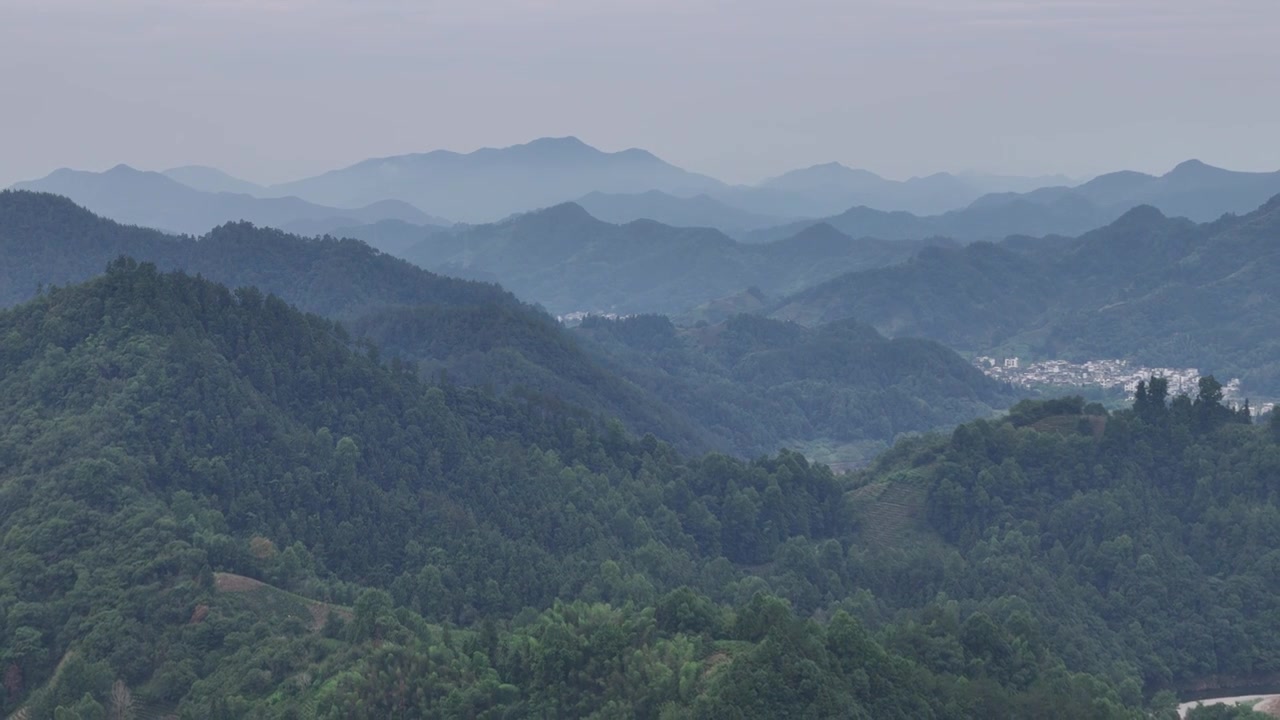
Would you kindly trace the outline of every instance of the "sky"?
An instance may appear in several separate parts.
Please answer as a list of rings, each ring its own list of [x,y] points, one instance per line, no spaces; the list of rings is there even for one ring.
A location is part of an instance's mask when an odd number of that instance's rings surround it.
[[[257,182],[271,183],[304,177],[368,158],[443,148],[459,151],[521,143],[538,137],[574,135],[605,151],[642,147],[679,166],[746,184],[796,168],[833,160],[900,179],[944,170],[1083,177],[1122,168],[1161,173],[1189,157],[1238,170],[1280,170],[1280,1],[1263,0],[180,0],[0,0],[0,187],[66,166],[100,171],[121,162],[146,170],[205,163]]]

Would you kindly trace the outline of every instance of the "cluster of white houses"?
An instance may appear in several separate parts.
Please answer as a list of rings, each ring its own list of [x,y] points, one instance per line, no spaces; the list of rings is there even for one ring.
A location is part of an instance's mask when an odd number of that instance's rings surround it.
[[[1195,397],[1201,372],[1191,368],[1157,368],[1135,365],[1123,360],[1109,359],[1075,363],[1059,360],[1024,363],[1015,357],[999,359],[987,356],[974,357],[974,364],[990,377],[1020,387],[1061,387],[1066,388],[1097,387],[1109,389],[1122,389],[1130,398],[1134,395],[1138,383],[1154,377],[1162,377],[1168,380],[1170,395],[1186,394]],[[1236,378],[1225,382],[1223,388],[1224,400],[1241,404],[1244,400],[1240,380]],[[1252,407],[1257,413],[1264,413],[1275,407],[1272,402]]]

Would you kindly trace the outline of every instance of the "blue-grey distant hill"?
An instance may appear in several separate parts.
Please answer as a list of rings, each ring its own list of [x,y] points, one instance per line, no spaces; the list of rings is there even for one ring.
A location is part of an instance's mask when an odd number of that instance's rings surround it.
[[[642,193],[620,194],[594,192],[579,198],[576,202],[594,216],[607,222],[621,224],[646,219],[673,226],[714,228],[734,237],[739,237],[750,231],[776,226],[787,221],[785,217],[750,212],[703,194],[692,197],[678,197],[655,189]]]
[[[822,221],[849,235],[896,239],[916,239],[939,235],[963,242],[1001,239],[1013,235],[1078,235],[1114,221],[1136,205],[1149,205],[1172,217],[1185,217],[1202,223],[1227,214],[1249,212],[1280,191],[1280,173],[1255,173],[1224,170],[1194,160],[1185,162],[1161,177],[1130,171],[1110,173],[1074,187],[1048,186],[1025,192],[992,193],[982,196],[964,208],[933,215],[917,215],[904,211],[890,212],[868,203],[819,220],[802,220],[748,232],[743,239],[749,242],[768,242],[792,235],[809,225]]]
[[[1201,223],[1214,220],[1226,213],[1240,214],[1249,212],[1280,192],[1280,172],[1238,172],[1211,166],[1197,160],[1187,160],[1161,176],[1129,171],[1110,173],[1074,187],[1051,186],[1020,194],[1012,193],[991,195],[978,199],[971,208],[989,210],[1018,203],[1051,206],[1069,203],[1082,207],[1088,203],[1115,218],[1136,205],[1149,205],[1170,216],[1185,217]]]
[[[458,221],[483,222],[581,197],[592,192],[635,193],[657,190],[681,196],[697,195],[724,186],[720,181],[675,167],[644,150],[632,149],[612,153],[600,151],[573,137],[545,138],[506,148],[487,148],[464,154],[442,150],[366,160],[355,165],[270,188],[273,193],[295,195],[320,203],[344,206],[359,206],[385,199],[398,199]]]
[[[266,190],[265,186],[235,177],[217,168],[198,165],[187,165],[162,171],[163,175],[194,189],[212,193],[226,192],[262,196]]]
[[[832,162],[788,172],[750,187],[732,187],[716,195],[720,200],[768,214],[810,217],[834,215],[850,207],[861,205],[887,211],[901,211],[924,215],[937,214],[964,207],[987,193],[1022,191],[1069,182],[1064,176],[1032,177],[939,173],[900,181],[887,179],[867,170],[852,168]]]
[[[41,179],[15,184],[14,188],[53,193],[67,197],[95,213],[119,222],[183,234],[200,235],[225,222],[244,221],[284,229],[293,229],[298,224],[326,228],[322,234],[330,229],[391,219],[420,224],[437,223],[441,221],[402,201],[383,200],[355,208],[324,207],[295,197],[261,198],[237,193],[200,191],[160,173],[140,171],[122,164],[101,173],[60,169]]]
[[[683,313],[707,302],[754,287],[769,295],[792,292],[845,272],[894,264],[935,241],[907,242],[852,238],[829,226],[820,224],[776,243],[745,245],[712,228],[673,227],[647,219],[617,225],[599,220],[575,203],[567,203],[489,224],[461,227],[424,234],[422,241],[399,254],[426,269],[460,277],[498,282],[523,298],[540,303],[553,312]]]
[[[538,139],[525,144],[463,153],[440,150],[365,160],[354,165],[265,189],[266,194],[290,194],[328,205],[358,206],[386,198],[400,199],[439,215],[470,223],[491,222],[515,214],[574,200],[618,223],[643,218],[675,224],[712,226],[731,233],[757,226],[758,217],[790,218],[827,216],[856,205],[929,214],[960,208],[987,193],[1026,190],[1067,182],[1062,176],[1040,178],[942,173],[900,182],[834,163],[793,171],[753,186],[733,185],[673,165],[640,148],[606,153],[572,137]]]
[[[1186,218],[1169,217],[1151,205],[1138,206],[1108,225],[1073,238],[1012,238],[999,244],[981,242],[962,247],[925,249],[903,264],[846,274],[791,296],[773,307],[771,317],[818,325],[851,318],[868,323],[889,336],[928,337],[963,351],[1064,359],[1130,358],[1157,367],[1192,367],[1224,377],[1240,377],[1252,392],[1280,395],[1280,241],[1280,199],[1280,194],[1252,212],[1198,224]]]

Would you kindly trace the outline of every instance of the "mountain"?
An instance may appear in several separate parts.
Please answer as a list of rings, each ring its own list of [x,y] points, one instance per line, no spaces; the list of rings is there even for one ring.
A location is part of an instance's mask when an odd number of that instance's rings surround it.
[[[624,368],[585,345],[586,337],[571,334],[551,317],[494,285],[440,276],[376,251],[357,240],[307,239],[242,223],[222,225],[199,239],[180,238],[104,220],[60,197],[21,191],[0,192],[0,253],[10,260],[0,271],[0,306],[26,301],[45,288],[79,282],[98,275],[107,263],[123,255],[155,263],[161,269],[185,270],[236,287],[250,286],[277,295],[305,310],[341,321],[352,335],[377,347],[381,353],[428,377],[444,376],[465,386],[484,386],[498,393],[525,393],[595,417],[618,418],[633,432],[654,434],[682,449],[700,451],[714,449],[745,456],[771,452],[788,443],[815,443],[830,438],[886,443],[897,433],[951,425],[1011,400],[953,355],[947,360],[899,361],[911,369],[896,377],[894,392],[930,386],[932,374],[949,375],[929,362],[970,372],[929,400],[938,407],[928,412],[911,411],[891,425],[864,417],[837,416],[780,400],[777,412],[788,416],[787,425],[758,426],[736,409],[763,387],[720,368],[696,377],[685,371],[685,382],[702,380],[716,373],[717,392],[698,387],[700,405],[676,401],[669,389],[640,383],[649,369],[631,362]],[[867,379],[821,378],[832,397],[858,389],[872,397],[883,389]],[[891,350],[871,333],[844,349],[851,357],[861,352],[878,357],[910,345],[902,342]],[[737,412],[744,427],[711,427],[703,418]],[[916,408],[921,402],[922,389],[900,397],[905,405]],[[705,365],[692,348],[684,362]]]
[[[1249,392],[1280,396],[1280,340],[1280,296],[1270,289],[1280,268],[1274,240],[1280,233],[1280,195],[1253,212],[1199,225],[1182,218],[1169,218],[1152,206],[1137,207],[1107,226],[1074,238],[1045,243],[977,243],[965,248],[929,248],[904,264],[842,276],[777,302],[772,316],[815,324],[856,317],[888,335],[932,338],[965,351],[1077,360],[1119,357],[1159,367],[1191,367],[1242,380]]]
[[[890,212],[900,211],[921,215],[935,215],[962,208],[987,193],[1029,190],[1065,181],[1058,176],[1035,178],[973,174],[956,175],[941,173],[899,181],[886,179],[872,172],[832,162],[792,171],[766,180],[754,186],[737,186],[717,191],[714,196],[731,204],[777,215],[820,217],[835,215],[850,207],[864,206]]]
[[[300,222],[323,221],[334,227],[363,224],[385,219],[396,219],[417,223],[438,221],[404,202],[381,200],[357,209],[343,209],[317,205],[292,197],[260,198],[242,194],[196,190],[160,173],[139,171],[122,164],[104,172],[98,173],[60,169],[39,180],[17,183],[14,188],[63,195],[97,213],[121,222],[186,234],[199,235],[220,224],[241,220],[278,228]]]
[[[1280,427],[1253,428],[1217,399],[1211,381],[1195,399],[1151,394],[1115,414],[1072,398],[1018,405],[1008,418],[967,424],[948,434],[905,440],[862,474],[838,476],[790,451],[748,462],[715,455],[689,459],[659,441],[577,421],[544,404],[420,380],[352,345],[341,327],[267,296],[121,259],[88,284],[57,288],[0,315],[0,502],[0,600],[4,665],[0,712],[17,717],[385,718],[400,717],[872,718],[942,720],[983,717],[1122,720],[1173,717],[1178,694],[1259,684],[1279,671],[1276,534],[1280,521],[1270,482]],[[731,333],[716,353],[727,360],[755,349],[762,335]],[[763,334],[783,341],[795,328],[765,324]]]
[[[245,194],[259,197],[265,190],[264,186],[234,177],[216,168],[196,165],[190,165],[163,170],[161,174],[189,187],[203,192]]]
[[[1197,160],[1189,160],[1180,164],[1164,175],[1158,176],[1129,171],[1106,174],[1078,186],[1046,188],[1023,194],[1009,194],[980,200],[987,205],[1024,200],[1038,204],[1059,202],[1063,197],[1074,197],[1078,203],[1087,202],[1116,216],[1137,205],[1150,205],[1171,216],[1186,217],[1199,222],[1212,221],[1225,214],[1241,214],[1249,212],[1280,192],[1280,171],[1265,173],[1232,171],[1211,166]]]
[[[611,223],[622,224],[647,219],[671,226],[715,228],[732,237],[738,237],[747,231],[779,225],[784,221],[776,216],[762,215],[742,210],[705,195],[690,197],[678,197],[655,190],[637,194],[610,194],[594,192],[580,198],[575,202],[597,218]]]
[[[401,257],[410,249],[434,234],[448,230],[453,226],[446,224],[417,224],[395,219],[387,219],[363,225],[342,225],[335,219],[316,221],[300,221],[291,223],[283,229],[291,233],[306,236],[326,236],[357,239],[384,253]]]
[[[574,331],[585,347],[605,367],[671,405],[707,431],[727,438],[720,445],[735,447],[748,457],[790,446],[833,463],[862,465],[899,435],[925,428],[949,427],[970,418],[987,416],[1014,403],[1014,396],[950,350],[933,342],[905,339],[888,340],[870,327],[849,320],[812,328],[740,313],[713,325],[678,330],[667,317],[647,315],[618,319],[587,317]]]
[[[88,285],[57,289],[16,310],[0,313],[0,386],[7,400],[0,412],[5,552],[0,554],[0,596],[6,607],[3,711],[31,717],[106,717],[104,706],[148,716],[178,711],[199,717],[296,716],[299,704],[322,717],[373,718],[437,713],[449,693],[431,684],[471,686],[472,701],[511,715],[546,707],[563,717],[607,703],[594,692],[557,694],[563,680],[522,679],[535,657],[503,666],[494,643],[450,650],[486,626],[493,632],[526,607],[561,613],[560,598],[650,602],[680,586],[695,607],[721,613],[694,585],[727,589],[698,579],[704,566],[745,578],[732,564],[764,557],[778,542],[720,552],[720,544],[680,516],[718,524],[699,501],[683,500],[642,510],[640,499],[674,490],[677,479],[713,484],[724,470],[741,477],[733,492],[761,492],[785,475],[787,504],[807,508],[809,534],[829,538],[839,521],[828,509],[839,497],[831,472],[786,458],[749,465],[722,457],[690,466],[664,446],[597,432],[528,403],[499,401],[480,393],[426,385],[351,348],[339,327],[271,298],[121,260]],[[479,662],[476,652],[490,655],[487,685],[467,675],[410,672],[416,689],[400,700],[362,697],[384,681],[366,671],[411,657],[448,667]],[[643,640],[657,652],[677,651],[676,659],[645,661],[657,673],[710,658],[715,647],[677,649],[704,626],[664,618],[670,641]],[[626,690],[609,707],[641,705],[652,691],[670,703],[678,685]],[[730,707],[715,684],[696,683],[710,709]],[[476,626],[449,640],[435,623]],[[644,558],[684,566],[649,575]],[[621,619],[618,611],[583,603],[580,611]],[[749,528],[726,514],[732,533]],[[647,556],[631,550],[641,532]],[[283,705],[269,697],[288,688]],[[269,678],[258,667],[272,657]]]
[[[873,237],[888,240],[917,240],[932,237],[946,237],[962,242],[997,240],[1013,235],[1077,235],[1112,221],[1118,214],[1103,210],[1081,195],[1070,192],[1035,191],[1030,200],[1020,196],[984,196],[965,208],[931,216],[919,216],[904,211],[888,212],[865,206],[853,207],[837,215],[819,220],[803,220],[746,233],[742,241],[751,243],[771,242],[793,234],[817,222],[825,223],[852,237]]]
[[[454,219],[469,222],[489,222],[517,213],[560,203],[591,193],[639,193],[655,190],[679,196],[694,196],[722,186],[718,180],[682,170],[643,150],[632,149],[611,153],[600,151],[573,137],[545,138],[502,149],[487,148],[464,154],[440,150],[426,153],[370,159],[342,169],[270,188],[271,194],[300,196],[313,202],[343,206],[360,206],[384,199],[398,199]]]
[[[682,313],[710,300],[754,286],[770,294],[793,291],[850,269],[880,266],[900,261],[930,242],[901,243],[850,238],[828,228],[788,238],[785,243],[744,246],[715,229],[673,227],[645,219],[619,226],[596,219],[579,205],[569,203],[514,217],[499,223],[465,227],[433,235],[402,255],[423,267],[451,275],[495,281],[557,314],[580,312],[636,313],[641,312]]]

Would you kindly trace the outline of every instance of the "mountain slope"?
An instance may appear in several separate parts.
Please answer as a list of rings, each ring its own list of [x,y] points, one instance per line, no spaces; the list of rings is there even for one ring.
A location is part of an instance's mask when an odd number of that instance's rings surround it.
[[[754,246],[737,243],[721,232],[707,228],[679,228],[644,220],[616,226],[596,219],[576,204],[570,203],[515,217],[497,224],[464,227],[432,236],[403,255],[422,267],[459,276],[498,281],[520,295],[561,314],[581,311],[623,313],[647,312],[682,313],[706,302],[754,286],[770,294],[789,292],[852,269],[879,266],[899,261],[930,242],[904,243],[851,239],[827,229],[797,236],[783,244]]]
[[[719,456],[687,460],[659,442],[580,424],[542,406],[419,381],[352,348],[339,327],[272,298],[121,260],[90,284],[56,290],[0,316],[0,503],[0,642],[6,662],[0,712],[29,717],[183,716],[216,718],[553,717],[830,717],[944,720],[985,717],[1123,720],[1170,717],[1177,693],[1253,684],[1279,673],[1279,513],[1273,495],[1280,427],[1250,428],[1206,386],[1198,398],[1151,396],[1114,415],[1072,399],[1022,404],[1008,417],[904,443],[863,474],[839,478],[791,453],[746,463]],[[773,326],[715,350],[724,360],[751,356],[762,339],[794,339],[796,328]]]
[[[1197,160],[1187,160],[1161,176],[1128,171],[1106,174],[1072,188],[1047,188],[1020,195],[1013,194],[981,199],[979,203],[990,204],[1023,200],[1038,204],[1053,203],[1063,196],[1072,196],[1092,204],[1103,211],[1117,215],[1137,205],[1150,205],[1171,216],[1186,217],[1199,222],[1212,221],[1225,214],[1240,214],[1249,212],[1280,192],[1280,171],[1267,173],[1231,171],[1211,166]]]
[[[499,149],[487,148],[465,154],[443,151],[370,159],[352,166],[269,188],[276,195],[298,195],[314,202],[343,206],[360,206],[387,198],[401,200],[457,220],[471,222],[490,222],[515,213],[568,201],[592,192],[635,193],[657,190],[680,196],[696,195],[721,186],[719,181],[679,169],[642,150],[633,149],[612,153],[602,152],[573,137],[539,139],[526,144]]]
[[[639,384],[589,353],[549,315],[521,302],[498,286],[440,276],[380,253],[355,240],[307,239],[242,223],[223,225],[200,239],[180,238],[104,220],[60,197],[23,192],[0,192],[0,252],[11,261],[0,269],[0,306],[33,298],[40,286],[62,285],[95,277],[107,263],[122,255],[153,262],[163,269],[180,269],[235,286],[251,286],[275,294],[305,310],[341,320],[353,334],[428,377],[446,376],[450,382],[539,397],[568,411],[621,420],[634,433],[652,433],[687,451],[719,450],[742,455],[774,451],[787,442],[816,441],[837,432],[830,416],[789,409],[788,433],[704,426],[705,404],[697,415],[671,398],[668,391]],[[894,429],[923,431],[966,419],[958,410],[937,415],[921,414]],[[990,388],[982,380],[954,391],[957,404],[985,414],[982,398],[967,402]],[[709,397],[707,401],[725,408],[753,390],[741,380],[725,376],[722,391],[728,399]],[[894,437],[867,421],[864,435],[844,419],[838,434],[886,442]],[[530,265],[544,253],[515,237],[506,251]],[[578,209],[575,218],[588,226],[599,223]],[[804,249],[788,248],[785,254],[802,261]],[[554,227],[564,227],[563,219],[540,217]]]
[[[155,228],[171,232],[199,235],[220,224],[241,220],[279,228],[301,221],[326,221],[337,226],[362,224],[384,219],[396,219],[418,223],[432,223],[432,218],[406,203],[381,200],[356,209],[343,209],[318,205],[293,197],[258,198],[250,195],[221,192],[204,192],[187,186],[160,173],[138,171],[122,164],[100,174],[62,169],[42,179],[15,184],[14,188],[63,195],[99,214],[123,223]]]
[[[934,237],[948,237],[962,242],[995,241],[1013,235],[1077,235],[1114,220],[1121,213],[1104,210],[1080,195],[1069,192],[1049,200],[1032,202],[1019,196],[997,198],[988,196],[963,209],[953,210],[939,215],[921,216],[902,211],[888,212],[865,206],[854,207],[822,221],[853,237],[872,237],[890,240],[907,240]],[[743,239],[748,242],[771,242],[794,233],[817,221],[799,221],[748,233]]]
[[[1244,380],[1248,391],[1273,396],[1280,392],[1280,369],[1275,360],[1280,329],[1280,298],[1268,279],[1280,271],[1280,256],[1274,243],[1280,234],[1280,201],[1278,197],[1250,214],[1201,225],[1166,217],[1153,207],[1137,207],[1107,227],[1047,246],[979,243],[962,249],[929,250],[904,265],[843,276],[780,302],[774,316],[816,324],[848,317],[863,319],[887,334],[929,337],[969,351],[1011,350],[1014,354],[1082,360],[1109,357],[1131,358],[1154,366],[1192,367]]]
[[[833,463],[858,466],[901,434],[954,425],[967,419],[989,415],[1013,403],[1014,396],[945,347],[928,341],[886,339],[870,327],[845,321],[811,329],[750,315],[736,315],[719,324],[679,331],[663,316],[640,316],[618,320],[589,317],[575,330],[587,350],[616,373],[657,396],[750,457],[780,446],[800,447]]]
[[[646,219],[673,226],[688,227],[708,227],[717,229],[732,237],[737,237],[746,231],[774,226],[782,222],[781,218],[749,212],[729,205],[706,195],[691,197],[679,197],[655,190],[636,194],[613,194],[593,192],[575,201],[593,216],[606,222],[620,224]]]
[[[194,189],[204,192],[219,193],[223,192],[258,196],[265,190],[264,186],[234,177],[216,168],[196,165],[189,165],[164,170],[161,174]]]

